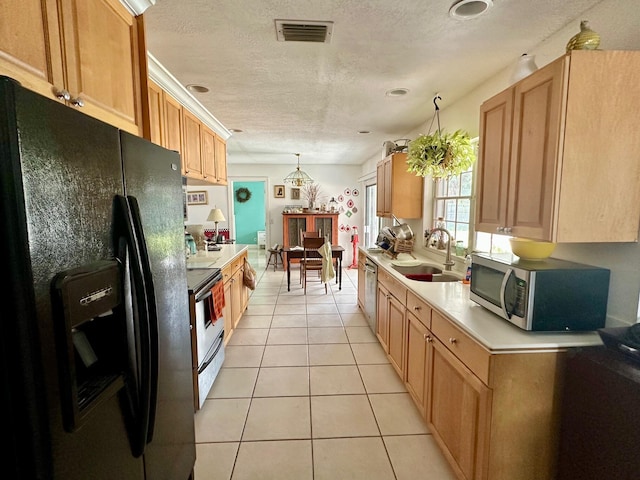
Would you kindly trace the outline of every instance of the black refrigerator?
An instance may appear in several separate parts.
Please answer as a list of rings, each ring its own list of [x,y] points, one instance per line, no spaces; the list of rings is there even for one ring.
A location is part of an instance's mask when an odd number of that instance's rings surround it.
[[[182,188],[179,155],[25,89],[11,79],[0,77],[0,124],[1,246],[5,256],[1,269],[6,287],[0,289],[0,365],[2,431],[7,449],[2,450],[2,475],[12,479],[185,480],[191,477],[195,460],[195,443],[188,300],[185,261]]]

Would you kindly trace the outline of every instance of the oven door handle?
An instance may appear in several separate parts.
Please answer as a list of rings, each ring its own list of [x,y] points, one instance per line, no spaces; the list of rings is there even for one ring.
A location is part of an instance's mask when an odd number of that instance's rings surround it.
[[[507,319],[511,319],[513,312],[508,312],[506,304],[506,289],[510,279],[514,272],[512,268],[508,268],[504,275],[500,290],[500,305],[502,310],[504,314]]]
[[[224,336],[224,328],[220,334],[217,340],[217,345],[213,352],[203,363],[198,369],[198,374],[201,374],[211,363],[217,355],[221,348],[223,348],[224,342],[223,340]]]

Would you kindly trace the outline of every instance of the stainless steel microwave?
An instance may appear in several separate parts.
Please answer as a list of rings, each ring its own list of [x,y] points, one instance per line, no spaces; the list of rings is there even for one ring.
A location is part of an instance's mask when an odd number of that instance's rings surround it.
[[[608,269],[555,259],[547,259],[539,261],[507,260],[483,254],[473,254],[470,290],[470,299],[507,320],[522,329],[534,331],[587,331],[602,328],[605,324],[610,274]]]

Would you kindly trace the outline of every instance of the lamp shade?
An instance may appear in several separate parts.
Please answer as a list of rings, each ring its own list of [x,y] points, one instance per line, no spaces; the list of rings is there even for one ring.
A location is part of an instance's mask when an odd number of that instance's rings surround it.
[[[209,222],[222,222],[226,221],[226,220],[220,208],[215,208],[210,210],[210,212],[207,218],[208,223]]]

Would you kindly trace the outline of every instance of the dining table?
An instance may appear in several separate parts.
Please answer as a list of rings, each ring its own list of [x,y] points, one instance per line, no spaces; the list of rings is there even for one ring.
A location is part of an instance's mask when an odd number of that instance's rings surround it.
[[[290,264],[292,259],[302,259],[304,255],[304,250],[302,247],[292,246],[286,246],[281,250],[285,257],[284,266],[287,272],[287,290],[290,291],[290,271],[291,273]],[[341,245],[331,245],[332,259],[335,259],[336,263],[336,284],[338,285],[338,289],[341,290],[342,284],[342,260],[344,249]],[[316,250],[312,253],[316,254],[320,259],[320,254]],[[307,252],[308,257],[311,252]]]

